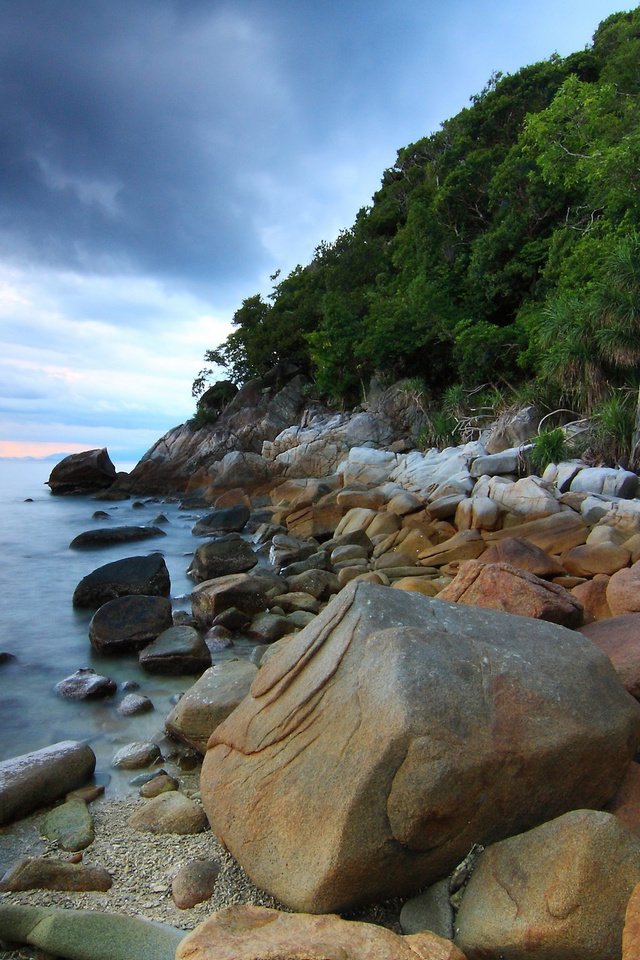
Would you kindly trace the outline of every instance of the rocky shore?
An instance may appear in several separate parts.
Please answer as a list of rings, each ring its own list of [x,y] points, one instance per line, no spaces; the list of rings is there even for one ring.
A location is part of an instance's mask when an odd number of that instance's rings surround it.
[[[37,927],[41,918],[5,912],[16,905],[105,911],[167,923],[184,933],[213,916],[192,938],[170,933],[166,955],[191,958],[328,956],[326,943],[340,944],[340,957],[534,957],[550,960],[630,959],[636,955],[640,880],[640,630],[640,482],[634,472],[574,462],[551,464],[539,478],[527,466],[527,452],[537,424],[533,410],[511,415],[461,446],[423,452],[414,449],[420,414],[401,387],[379,394],[367,408],[347,416],[305,405],[302,383],[275,375],[270,382],[244,387],[208,431],[179,428],[157,444],[129,477],[114,477],[102,450],[64,465],[49,478],[53,492],[93,489],[103,475],[103,499],[172,491],[198,512],[190,615],[171,618],[169,577],[158,555],[106,564],[77,585],[73,603],[94,609],[89,641],[102,653],[136,652],[145,671],[192,675],[195,681],[165,720],[178,751],[204,759],[201,773],[158,773],[163,760],[157,744],[131,744],[114,762],[150,772],[139,797],[117,802],[67,786],[35,802],[62,801],[54,828],[45,809],[20,819],[7,805],[35,795],[27,763],[0,765],[4,862],[30,857],[45,870],[62,859],[102,866],[109,889],[24,889],[15,866],[3,878],[0,931]],[[67,696],[96,695],[96,675],[67,678]],[[87,844],[70,846],[68,816],[76,830],[87,808],[91,825]],[[350,917],[348,928],[315,921],[311,913]],[[250,657],[219,661],[234,645],[254,647]]]

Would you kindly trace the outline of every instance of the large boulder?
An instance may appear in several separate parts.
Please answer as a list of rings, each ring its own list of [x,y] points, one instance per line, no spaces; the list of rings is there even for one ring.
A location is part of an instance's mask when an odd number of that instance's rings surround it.
[[[106,447],[69,455],[57,464],[52,470],[47,482],[53,494],[83,494],[105,489],[111,485],[117,477],[115,467],[110,459]]]
[[[491,846],[481,855],[465,891],[456,919],[456,942],[470,960],[527,960],[533,956],[540,960],[620,960],[626,906],[634,887],[640,880],[640,840],[632,834],[610,813],[592,810],[575,810],[539,827]]]
[[[633,613],[588,624],[582,628],[581,632],[596,644],[610,659],[621,681],[629,693],[637,699],[640,699],[640,613]]]
[[[453,943],[427,931],[404,937],[375,924],[345,920],[333,915],[319,917],[306,914],[291,914],[255,905],[234,905],[223,908],[186,935],[176,953],[176,960],[261,960],[268,957],[277,960],[387,960],[465,960]]]
[[[201,797],[215,833],[258,885],[298,911],[323,912],[412,892],[450,871],[476,842],[490,843],[577,807],[602,806],[615,792],[640,737],[640,708],[622,688],[608,659],[586,639],[557,625],[445,603],[416,594],[360,583],[347,586],[320,614],[261,668],[248,695],[211,736],[201,775]]]
[[[82,579],[75,588],[73,596],[73,605],[77,607],[96,608],[109,601],[118,597],[131,595],[168,596],[170,592],[170,576],[163,557],[157,553],[146,556],[125,558],[98,567]]]
[[[88,745],[74,741],[62,741],[36,751],[0,762],[0,825],[25,816],[38,808],[54,801],[68,792],[86,783],[93,773],[96,761],[95,755]]]
[[[89,623],[89,638],[94,649],[101,653],[119,655],[123,653],[140,649],[151,642],[161,633],[173,625],[170,600],[164,597],[144,596],[125,596],[106,602],[96,612]]]

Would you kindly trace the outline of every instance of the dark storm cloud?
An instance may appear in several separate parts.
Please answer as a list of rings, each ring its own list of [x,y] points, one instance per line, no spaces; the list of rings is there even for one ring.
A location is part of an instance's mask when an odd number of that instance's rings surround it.
[[[135,2],[11,2],[0,3],[0,186],[2,253],[5,258],[19,257],[89,271],[137,270],[150,273],[215,278],[260,255],[259,242],[247,227],[252,198],[240,181],[271,160],[290,125],[289,104],[272,41],[260,23],[219,4],[177,4],[159,0]]]

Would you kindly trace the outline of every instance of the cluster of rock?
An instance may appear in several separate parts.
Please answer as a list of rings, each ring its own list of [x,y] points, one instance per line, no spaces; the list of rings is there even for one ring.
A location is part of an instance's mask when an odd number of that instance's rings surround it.
[[[73,603],[97,608],[90,626],[91,643],[102,652],[137,649],[145,669],[200,675],[166,718],[166,731],[204,756],[200,790],[208,821],[254,882],[297,912],[292,916],[246,907],[222,911],[180,943],[176,957],[276,956],[538,958],[545,960],[619,959],[625,929],[624,960],[637,956],[640,907],[640,767],[634,760],[640,741],[640,507],[638,475],[574,462],[549,466],[543,477],[526,476],[525,420],[471,443],[440,451],[406,451],[414,425],[400,393],[382,395],[384,410],[396,405],[404,436],[369,410],[352,417],[318,415],[281,430],[272,409],[275,395],[286,418],[297,404],[294,387],[258,391],[254,383],[257,430],[233,400],[213,434],[214,461],[203,456],[202,437],[176,435],[177,453],[164,439],[147,457],[129,486],[147,483],[148,492],[190,474],[192,493],[213,507],[192,530],[204,540],[193,553],[191,611],[174,622],[168,598],[170,585],[157,556],[108,564],[78,585]],[[423,890],[402,909],[403,937],[325,915],[393,897],[408,897]],[[144,808],[145,830],[171,804],[176,785],[165,782]],[[240,639],[256,644],[250,659],[217,660]],[[241,428],[248,451],[230,447]]]

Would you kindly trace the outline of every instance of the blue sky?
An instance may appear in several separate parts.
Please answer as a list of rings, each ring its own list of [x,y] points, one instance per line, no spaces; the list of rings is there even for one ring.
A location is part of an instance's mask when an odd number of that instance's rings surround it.
[[[635,6],[603,0],[448,0],[232,0],[0,0],[0,455],[40,455],[107,445],[115,462],[137,458],[168,429],[194,412],[190,389],[205,350],[223,341],[241,299],[269,288],[269,274],[307,262],[318,242],[334,238],[370,199],[399,148],[435,130],[480,91],[493,71],[510,72],[557,52],[564,55],[587,46],[600,19]]]

